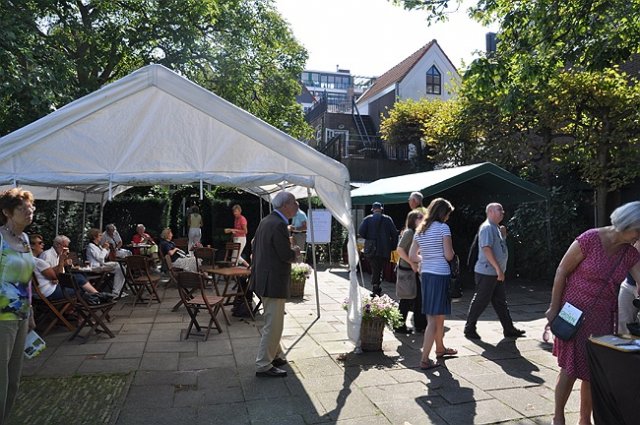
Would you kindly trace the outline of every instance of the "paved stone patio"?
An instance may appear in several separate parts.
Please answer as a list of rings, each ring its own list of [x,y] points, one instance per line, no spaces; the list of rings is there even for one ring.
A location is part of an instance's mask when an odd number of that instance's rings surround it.
[[[113,310],[111,326],[117,337],[93,336],[83,345],[80,340],[68,341],[69,333],[60,328],[45,337],[48,347],[38,358],[26,361],[23,375],[30,379],[58,377],[88,376],[96,374],[128,374],[127,386],[113,409],[110,420],[112,424],[274,424],[282,425],[325,423],[352,424],[550,424],[553,407],[553,389],[558,369],[549,344],[542,342],[543,314],[550,299],[550,288],[543,284],[507,282],[511,313],[518,326],[527,331],[527,338],[506,339],[491,307],[483,315],[477,329],[483,340],[475,342],[463,338],[463,327],[472,288],[466,288],[462,299],[454,300],[452,316],[446,321],[446,345],[460,350],[458,357],[444,360],[444,366],[424,372],[418,369],[423,334],[397,335],[385,329],[383,352],[358,354],[353,353],[354,344],[346,338],[345,314],[340,305],[349,291],[345,268],[331,268],[318,273],[321,318],[316,317],[315,288],[312,280],[307,281],[304,300],[287,303],[284,337],[287,352],[289,376],[283,379],[255,378],[254,363],[260,336],[261,317],[256,322],[230,317],[232,324],[220,334],[212,332],[207,342],[196,336],[184,339],[189,319],[184,309],[172,313],[171,308],[178,298],[175,288],[162,288],[162,304],[134,307],[122,302]],[[576,421],[579,400],[577,384],[568,404],[568,423]],[[384,282],[383,291],[393,295],[395,286]],[[100,380],[96,379],[95,394],[102,398]],[[50,400],[52,413],[61,409]]]

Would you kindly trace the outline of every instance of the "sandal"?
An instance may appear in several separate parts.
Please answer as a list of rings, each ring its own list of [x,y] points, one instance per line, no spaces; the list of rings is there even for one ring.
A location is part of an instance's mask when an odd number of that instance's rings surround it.
[[[440,366],[440,364],[430,359],[429,358],[426,362],[422,361],[420,363],[420,369],[423,370],[427,370],[435,368]]]
[[[441,358],[455,356],[459,353],[458,352],[456,349],[449,348],[445,348],[444,352],[436,352],[436,358]]]

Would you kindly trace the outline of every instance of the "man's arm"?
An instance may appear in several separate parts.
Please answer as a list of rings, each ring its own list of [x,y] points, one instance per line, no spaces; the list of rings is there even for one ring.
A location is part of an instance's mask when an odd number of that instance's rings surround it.
[[[501,282],[505,280],[504,271],[500,267],[494,255],[492,248],[489,246],[483,246],[482,250],[487,260],[494,268],[497,274],[497,281]]]

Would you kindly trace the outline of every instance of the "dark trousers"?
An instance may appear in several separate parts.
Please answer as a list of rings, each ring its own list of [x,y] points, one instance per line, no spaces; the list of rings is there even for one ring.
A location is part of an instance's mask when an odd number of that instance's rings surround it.
[[[401,299],[399,303],[399,309],[403,317],[403,324],[405,323],[410,310],[414,313],[414,325],[416,330],[422,331],[426,328],[427,322],[426,317],[422,311],[422,298],[421,287],[420,274],[416,272],[416,281],[417,289],[416,298],[412,299]]]
[[[480,316],[484,311],[489,303],[491,303],[505,331],[513,330],[514,326],[510,314],[506,298],[505,283],[497,281],[497,276],[486,275],[475,273],[475,292],[470,304],[465,327],[465,331],[475,331],[477,322]]]
[[[374,289],[381,285],[383,268],[387,260],[383,257],[377,256],[369,257],[368,259],[371,269],[371,284]]]

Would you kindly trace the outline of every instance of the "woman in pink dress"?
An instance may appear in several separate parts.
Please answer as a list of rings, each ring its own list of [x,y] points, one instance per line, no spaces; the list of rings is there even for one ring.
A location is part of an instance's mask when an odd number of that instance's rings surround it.
[[[613,334],[619,286],[629,271],[635,279],[640,279],[640,253],[632,246],[640,237],[640,200],[619,206],[610,216],[612,225],[588,230],[576,238],[563,257],[556,271],[553,286],[550,306],[545,315],[549,322],[557,315],[566,301],[583,311],[584,320],[576,335],[569,342],[555,338],[553,353],[557,358],[560,370],[555,389],[555,404],[553,425],[565,425],[564,409],[576,379],[581,379],[579,425],[591,424],[592,402],[589,370],[587,360],[587,341],[590,336]]]

